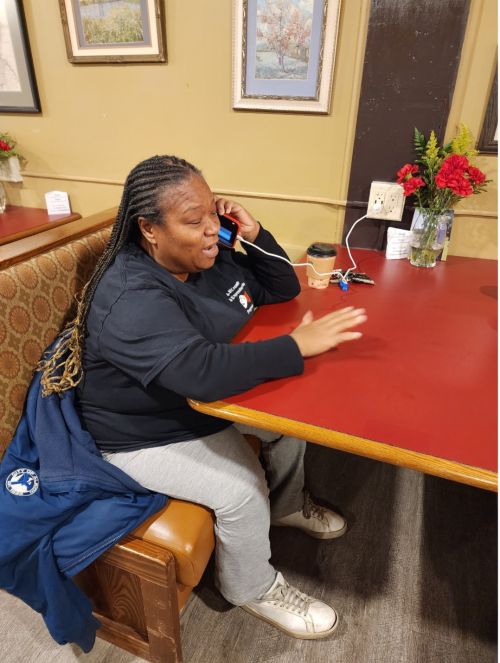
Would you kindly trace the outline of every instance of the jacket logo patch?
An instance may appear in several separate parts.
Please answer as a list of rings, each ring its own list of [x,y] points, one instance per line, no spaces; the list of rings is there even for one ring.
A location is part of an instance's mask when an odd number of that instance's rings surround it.
[[[6,489],[12,494],[16,496],[29,496],[34,494],[38,490],[39,484],[39,479],[36,473],[32,470],[28,468],[20,468],[10,473],[6,480]]]

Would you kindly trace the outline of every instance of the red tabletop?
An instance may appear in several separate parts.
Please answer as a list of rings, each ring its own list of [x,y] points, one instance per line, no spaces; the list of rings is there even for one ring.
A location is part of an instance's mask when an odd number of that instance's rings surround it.
[[[225,403],[377,442],[493,472],[497,471],[497,261],[452,257],[431,269],[412,267],[408,260],[386,260],[381,252],[359,249],[352,252],[360,270],[375,279],[376,285],[352,284],[345,293],[336,285],[330,285],[326,291],[308,288],[304,269],[298,268],[302,286],[302,293],[293,301],[261,308],[234,341],[254,341],[291,332],[309,308],[317,317],[335,309],[350,305],[367,309],[368,321],[360,328],[364,337],[322,355],[306,360],[304,375],[266,383],[238,396],[227,399]],[[347,268],[351,264],[344,248],[339,250],[336,267]]]
[[[8,205],[6,211],[0,214],[0,245],[28,236],[42,232],[50,228],[81,218],[80,214],[75,213],[67,214],[49,215],[46,209],[11,205]]]

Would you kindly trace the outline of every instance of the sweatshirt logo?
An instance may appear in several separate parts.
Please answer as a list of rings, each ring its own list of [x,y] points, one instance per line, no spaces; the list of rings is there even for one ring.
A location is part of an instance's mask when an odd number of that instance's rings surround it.
[[[254,307],[251,296],[245,289],[246,283],[237,281],[226,291],[226,295],[231,303],[236,299],[246,311],[249,315],[253,311]]]
[[[238,298],[241,305],[242,305],[246,310],[251,302],[251,298],[250,297],[246,291],[245,291],[241,294],[240,294]]]
[[[34,494],[38,490],[39,484],[39,479],[36,473],[32,470],[28,468],[20,468],[10,473],[6,480],[6,489],[12,494],[16,496],[29,496]]]

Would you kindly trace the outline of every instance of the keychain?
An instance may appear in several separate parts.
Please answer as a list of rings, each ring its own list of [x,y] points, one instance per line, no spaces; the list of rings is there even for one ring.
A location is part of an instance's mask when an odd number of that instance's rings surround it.
[[[358,283],[362,283],[366,284],[375,285],[375,281],[368,276],[367,274],[363,273],[350,272],[347,269],[346,273],[337,273],[333,275],[330,280],[331,283],[338,284],[343,291],[347,291],[349,282]]]

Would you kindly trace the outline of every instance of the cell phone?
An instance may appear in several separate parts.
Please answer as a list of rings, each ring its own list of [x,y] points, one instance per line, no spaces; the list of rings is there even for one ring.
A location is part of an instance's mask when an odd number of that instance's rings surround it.
[[[226,214],[227,215],[218,214],[220,222],[220,227],[218,237],[218,245],[228,248],[233,248],[237,240],[240,228],[239,222],[234,218]]]

